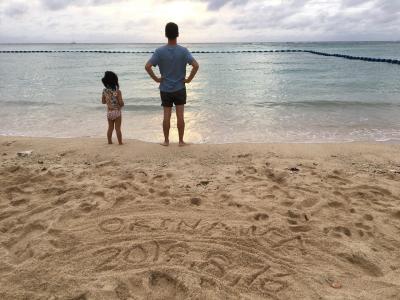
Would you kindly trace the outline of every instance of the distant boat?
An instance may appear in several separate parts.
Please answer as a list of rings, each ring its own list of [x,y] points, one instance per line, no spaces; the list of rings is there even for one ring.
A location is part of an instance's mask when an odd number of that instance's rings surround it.
[[[69,44],[78,44],[74,41],[73,41]]]

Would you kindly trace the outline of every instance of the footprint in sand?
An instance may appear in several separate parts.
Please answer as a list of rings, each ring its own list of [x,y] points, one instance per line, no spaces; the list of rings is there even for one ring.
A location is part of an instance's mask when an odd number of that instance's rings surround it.
[[[254,215],[253,218],[254,220],[259,221],[263,221],[268,220],[269,217],[268,214],[262,213],[258,213]]]
[[[300,218],[301,214],[298,212],[292,210],[288,210],[287,214],[289,218],[296,219]]]
[[[400,220],[400,210],[393,212],[392,215],[393,217]]]
[[[184,285],[168,274],[163,272],[156,271],[152,271],[149,276],[148,281],[148,286],[150,290],[148,297],[148,299],[160,300],[175,299],[184,299],[188,298],[187,290]]]
[[[318,199],[314,198],[308,198],[306,199],[301,202],[300,207],[309,208],[315,206],[319,201]]]
[[[244,153],[246,154],[240,154],[236,156],[239,158],[251,158],[252,155],[249,153]]]
[[[374,219],[372,215],[369,214],[365,214],[364,217],[365,220],[368,221],[373,221],[373,219]]]
[[[166,197],[170,195],[170,192],[167,190],[162,190],[164,191],[160,191],[156,194],[158,194],[158,196],[162,197]]]
[[[338,238],[342,238],[343,236],[343,234],[348,237],[351,237],[352,235],[351,231],[347,227],[341,226],[337,226],[333,227],[326,227],[322,230],[326,234],[330,233],[333,236]]]
[[[12,238],[5,242],[3,244],[7,250],[14,254],[15,261],[17,264],[21,263],[34,256],[34,251],[32,248],[31,242],[36,240],[40,236],[44,233],[47,228],[47,225],[39,221],[35,221],[25,226],[24,227],[21,234],[17,237]]]
[[[310,231],[312,229],[311,226],[305,224],[301,224],[301,223],[302,223],[309,220],[308,216],[306,214],[296,211],[292,210],[288,210],[287,214],[288,218],[287,220],[289,224],[289,229],[293,232],[297,233],[306,232]],[[300,223],[300,224],[300,225],[297,224]]]
[[[358,267],[363,270],[366,274],[370,276],[377,277],[383,276],[383,272],[382,271],[376,264],[369,260],[366,256],[361,253],[342,253],[338,255],[343,258],[349,262],[353,265]]]
[[[337,201],[333,200],[335,201],[330,201],[328,202],[328,206],[332,208],[336,208],[343,207],[344,205],[344,203]]]
[[[124,194],[116,197],[114,203],[113,202],[113,207],[117,207],[125,204],[125,203],[134,201],[137,198],[133,195],[129,194]]]
[[[355,225],[358,229],[358,232],[360,237],[364,237],[366,235],[370,237],[373,237],[374,235],[372,231],[370,230],[372,230],[371,226],[363,224],[362,222],[357,222],[359,223],[355,223]]]
[[[26,198],[16,198],[18,199],[14,199],[10,201],[10,204],[13,206],[18,206],[26,204],[28,204],[30,200]]]
[[[87,298],[86,293],[82,293],[84,294],[81,294],[75,297],[69,299],[72,300],[88,300],[88,296]]]
[[[289,176],[290,175],[286,172],[282,172],[276,171],[272,169],[268,168],[266,168],[265,171],[265,175],[272,181],[280,185],[284,185],[286,184],[286,180]]]
[[[291,231],[296,233],[307,232],[311,230],[311,227],[307,225],[291,225],[293,226],[289,226],[289,228]]]
[[[200,206],[202,201],[201,198],[195,197],[190,199],[190,204],[197,206]]]
[[[133,297],[130,292],[129,288],[126,283],[121,282],[120,281],[115,289],[115,292],[119,300],[125,300],[138,299]]]
[[[238,208],[238,209],[243,211],[246,212],[251,212],[257,210],[253,208],[248,205],[244,204],[240,204],[240,203],[234,201],[230,201],[228,204],[229,207]]]
[[[82,202],[79,206],[80,210],[84,212],[85,213],[89,213],[93,210],[97,208],[98,204],[97,202],[93,202],[85,201],[86,202]]]

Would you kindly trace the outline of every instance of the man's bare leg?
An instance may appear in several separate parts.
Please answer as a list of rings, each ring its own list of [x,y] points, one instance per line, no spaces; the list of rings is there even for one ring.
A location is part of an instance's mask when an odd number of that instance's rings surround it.
[[[179,138],[179,146],[183,146],[187,144],[183,141],[185,127],[184,114],[184,105],[177,105],[176,108],[177,123]]]
[[[164,137],[164,142],[160,144],[164,146],[169,146],[169,140],[170,122],[172,110],[172,107],[163,107],[164,109],[163,129]]]

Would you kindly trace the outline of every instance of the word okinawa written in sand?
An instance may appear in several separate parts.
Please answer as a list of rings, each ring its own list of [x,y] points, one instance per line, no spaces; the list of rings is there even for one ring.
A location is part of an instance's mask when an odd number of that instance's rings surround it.
[[[251,225],[247,227],[242,225],[234,226],[217,221],[213,222],[206,222],[201,219],[193,220],[162,218],[154,224],[154,219],[148,218],[127,219],[115,217],[104,219],[98,223],[98,230],[104,234],[102,238],[107,240],[108,247],[104,247],[104,241],[99,243],[102,247],[92,249],[86,254],[96,258],[97,264],[93,266],[94,270],[99,272],[112,270],[117,271],[136,270],[140,271],[148,268],[173,271],[199,278],[202,287],[215,286],[228,292],[232,289],[256,293],[262,296],[277,298],[279,293],[289,287],[289,277],[293,276],[295,272],[290,263],[278,254],[281,246],[291,241],[301,244],[299,236],[283,237],[278,241],[267,238],[274,235],[275,229],[264,224],[260,226]],[[254,240],[260,237],[265,237],[259,247],[254,247]]]

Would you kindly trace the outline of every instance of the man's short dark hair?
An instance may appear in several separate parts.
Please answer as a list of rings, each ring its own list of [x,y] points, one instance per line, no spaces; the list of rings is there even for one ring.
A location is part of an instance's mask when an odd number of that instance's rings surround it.
[[[175,39],[179,36],[179,32],[178,25],[172,22],[171,22],[167,24],[166,25],[165,30],[165,34],[168,39],[171,40]]]

